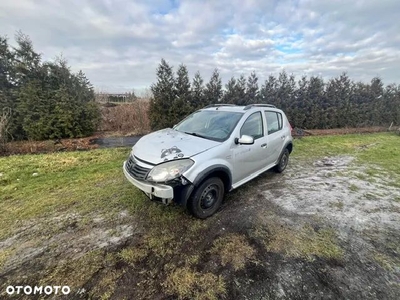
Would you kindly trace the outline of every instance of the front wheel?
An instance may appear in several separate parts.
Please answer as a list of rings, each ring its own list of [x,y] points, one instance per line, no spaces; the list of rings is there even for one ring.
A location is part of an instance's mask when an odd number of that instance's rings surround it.
[[[212,177],[202,182],[198,188],[196,188],[194,192],[188,201],[188,209],[196,218],[204,219],[214,214],[219,208],[222,202],[224,195],[224,185],[220,178],[216,177]]]
[[[289,154],[290,154],[288,149],[286,148],[282,154],[278,163],[275,167],[275,171],[279,173],[281,173],[286,169],[289,159]]]

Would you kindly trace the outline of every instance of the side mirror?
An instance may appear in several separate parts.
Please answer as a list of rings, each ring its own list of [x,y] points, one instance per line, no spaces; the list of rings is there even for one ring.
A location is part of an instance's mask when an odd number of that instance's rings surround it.
[[[252,136],[246,135],[242,135],[242,137],[238,139],[235,140],[236,144],[240,144],[249,145],[254,144],[254,138]]]

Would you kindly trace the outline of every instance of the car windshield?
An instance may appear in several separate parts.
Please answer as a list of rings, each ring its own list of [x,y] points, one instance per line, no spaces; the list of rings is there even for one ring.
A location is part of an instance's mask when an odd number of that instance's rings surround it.
[[[175,127],[175,130],[208,139],[219,141],[224,141],[228,139],[243,114],[239,112],[231,112],[215,110],[200,110],[195,112],[186,118]]]

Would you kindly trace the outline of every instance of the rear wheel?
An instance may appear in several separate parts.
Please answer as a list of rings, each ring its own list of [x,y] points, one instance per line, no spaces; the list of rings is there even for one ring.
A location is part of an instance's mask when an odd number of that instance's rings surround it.
[[[195,190],[192,195],[188,201],[188,208],[192,215],[198,218],[204,219],[214,214],[219,208],[222,202],[224,195],[224,185],[221,179],[217,177],[213,177],[208,179],[207,179],[198,186]]]
[[[286,169],[289,159],[289,154],[290,154],[288,149],[286,148],[282,154],[277,165],[275,167],[275,171],[279,173],[281,173]]]

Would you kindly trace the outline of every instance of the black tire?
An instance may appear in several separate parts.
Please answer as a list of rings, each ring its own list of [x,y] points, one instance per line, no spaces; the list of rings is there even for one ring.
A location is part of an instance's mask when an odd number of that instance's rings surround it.
[[[218,210],[221,205],[224,195],[224,185],[221,179],[217,177],[213,177],[205,180],[196,188],[191,196],[188,200],[187,206],[190,213],[197,218],[204,219],[211,216]]]
[[[276,172],[281,173],[285,170],[288,164],[289,160],[289,154],[290,154],[288,149],[286,148],[281,155],[281,156],[278,163],[274,168]]]

